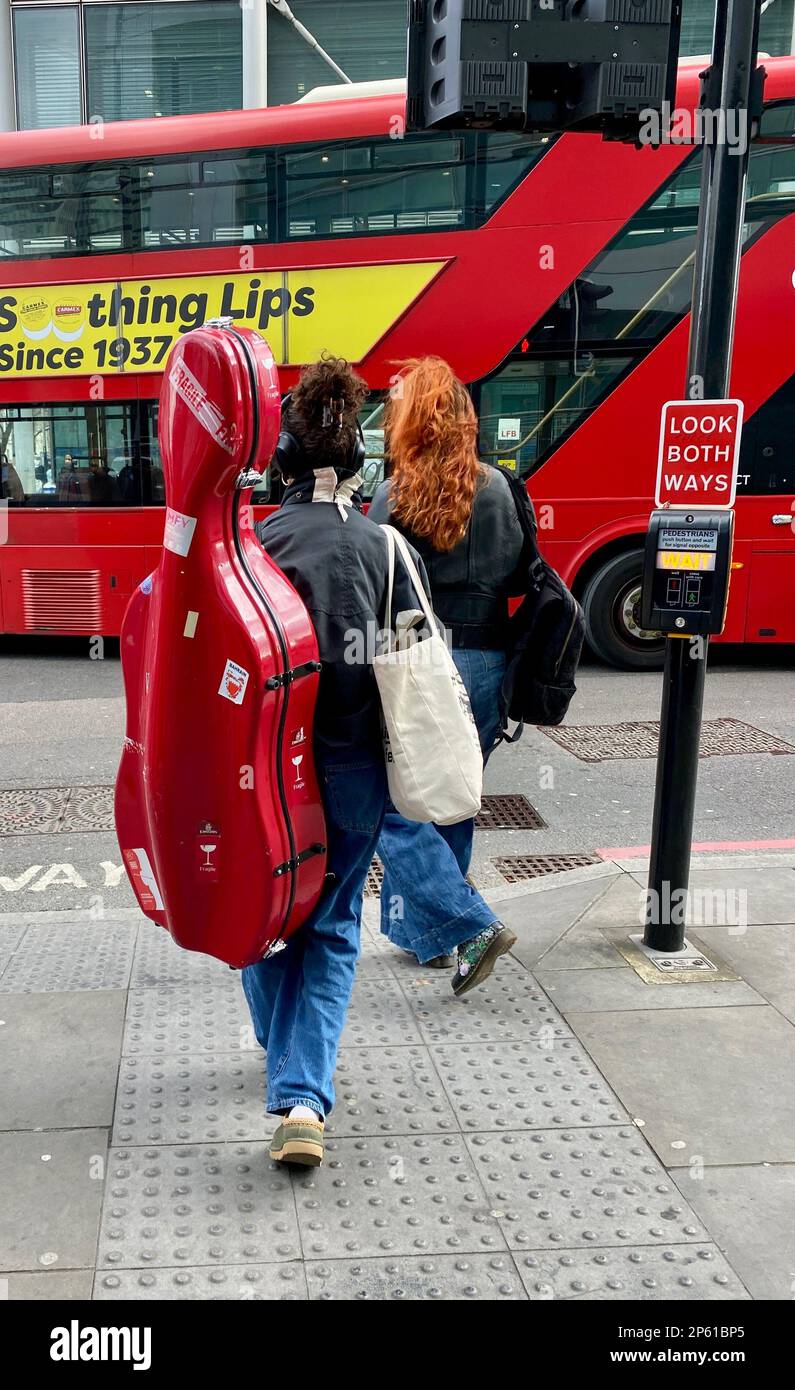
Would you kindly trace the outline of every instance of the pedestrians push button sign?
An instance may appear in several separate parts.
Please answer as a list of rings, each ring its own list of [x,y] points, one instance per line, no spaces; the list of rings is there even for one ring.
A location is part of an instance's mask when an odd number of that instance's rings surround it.
[[[656,506],[699,508],[732,507],[735,500],[743,410],[743,403],[738,400],[674,401],[665,403],[662,413],[656,496]]]

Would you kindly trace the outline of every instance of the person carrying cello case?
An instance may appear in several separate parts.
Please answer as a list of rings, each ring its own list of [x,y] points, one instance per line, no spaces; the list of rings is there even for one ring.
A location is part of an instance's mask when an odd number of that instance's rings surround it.
[[[159,436],[167,489],[165,535],[158,569],[134,593],[124,619],[120,641],[127,707],[127,730],[116,786],[116,827],[125,865],[142,911],[168,930],[180,947],[209,954],[239,969],[275,951],[308,918],[324,886],[326,853],[324,815],[309,742],[296,765],[298,731],[311,731],[320,670],[312,621],[297,593],[263,551],[253,532],[249,499],[274,450],[280,423],[278,376],[269,346],[256,333],[215,323],[186,334],[173,348],[165,368],[159,408]]]

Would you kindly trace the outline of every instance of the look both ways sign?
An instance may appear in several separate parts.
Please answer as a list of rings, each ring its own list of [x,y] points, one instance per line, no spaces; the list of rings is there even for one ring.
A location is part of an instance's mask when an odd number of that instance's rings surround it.
[[[667,401],[662,410],[656,493],[656,506],[699,508],[733,507],[735,500],[744,403],[739,400],[720,400],[700,401]]]

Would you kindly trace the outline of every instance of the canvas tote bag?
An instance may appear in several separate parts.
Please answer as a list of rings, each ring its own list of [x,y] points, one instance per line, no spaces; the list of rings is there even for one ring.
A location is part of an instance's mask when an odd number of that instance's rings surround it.
[[[466,690],[435,618],[418,571],[403,537],[394,528],[384,525],[388,551],[388,584],[384,627],[387,634],[387,648],[373,658],[373,668],[381,699],[388,789],[393,805],[408,820],[449,825],[468,819],[479,811],[482,797],[483,761],[478,735]],[[393,592],[396,550],[398,549],[421,608],[406,615],[396,631],[393,624]],[[416,628],[425,618],[431,635],[421,637]]]

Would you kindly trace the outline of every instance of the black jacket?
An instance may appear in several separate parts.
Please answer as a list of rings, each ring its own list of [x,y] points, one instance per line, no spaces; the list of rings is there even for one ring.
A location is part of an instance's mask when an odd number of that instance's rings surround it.
[[[280,508],[254,528],[264,548],[303,598],[315,626],[322,668],[314,734],[324,749],[338,753],[348,750],[370,754],[381,745],[380,704],[371,664],[379,634],[384,629],[387,582],[387,547],[383,532],[359,510],[358,497],[343,516],[335,501],[313,501],[315,478],[312,473],[288,485]],[[398,556],[394,592],[394,613],[419,607]],[[417,567],[428,584],[421,560]]]
[[[417,536],[391,518],[390,482],[382,483],[374,495],[369,514],[377,522],[390,520],[415,548],[425,563],[430,582],[434,611],[451,634],[453,646],[498,650],[505,646],[509,597],[523,595],[526,587],[526,567],[523,563],[524,537],[507,480],[497,469],[487,467],[476,492],[470,522],[460,543],[448,552],[436,551],[426,539]]]

